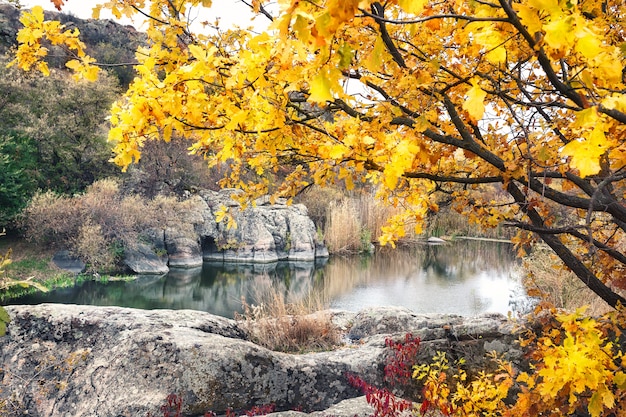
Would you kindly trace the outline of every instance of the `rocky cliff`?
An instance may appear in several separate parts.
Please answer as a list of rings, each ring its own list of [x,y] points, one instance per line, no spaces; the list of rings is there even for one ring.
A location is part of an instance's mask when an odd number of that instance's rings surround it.
[[[256,205],[243,209],[232,197],[236,190],[227,189],[219,191],[202,191],[190,198],[188,211],[178,215],[183,218],[178,220],[179,228],[168,227],[163,229],[146,231],[135,247],[125,249],[125,263],[134,272],[140,274],[158,274],[167,272],[169,267],[190,268],[201,266],[204,261],[218,261],[248,263],[272,263],[280,260],[295,261],[313,261],[317,258],[328,258],[328,252],[317,232],[314,224],[308,215],[306,207],[300,204],[288,205],[283,201],[279,201],[274,204],[259,200]],[[237,227],[229,227],[226,221],[218,222],[216,218],[218,211],[228,207]]]
[[[135,52],[137,47],[145,43],[145,34],[138,31],[132,26],[119,24],[111,20],[82,19],[68,14],[46,11],[45,16],[46,20],[58,20],[69,29],[79,29],[81,40],[85,43],[88,54],[97,59],[98,63],[111,64],[128,63],[129,65],[121,66],[117,65],[107,69],[117,77],[122,87],[127,87],[136,74],[132,65],[135,61]],[[23,26],[19,20],[21,11],[10,4],[0,4],[0,54],[5,53],[17,45],[16,34]],[[65,63],[73,58],[68,52],[57,46],[47,44],[46,47],[51,50],[46,60],[51,68],[66,69]]]
[[[201,415],[209,409],[219,414],[230,408],[241,411],[259,405],[274,404],[278,410],[302,409],[306,412],[327,410],[316,415],[341,415],[343,409],[351,417],[357,413],[354,406],[366,415],[368,411],[358,391],[347,382],[346,373],[358,375],[371,383],[381,385],[385,358],[388,352],[384,342],[387,337],[401,338],[409,331],[423,340],[416,361],[428,360],[436,350],[444,350],[455,356],[463,355],[468,361],[468,366],[483,366],[485,351],[496,350],[514,360],[521,356],[516,347],[512,324],[501,316],[482,316],[472,319],[447,315],[418,315],[401,308],[370,309],[359,313],[333,312],[335,323],[345,331],[346,344],[332,351],[296,355],[270,351],[252,343],[238,322],[197,311],[148,311],[122,308],[47,304],[49,305],[6,307],[12,318],[6,337],[0,338],[2,389],[0,393],[1,415],[60,416],[95,416],[104,417],[156,415],[169,394],[174,393],[182,398],[184,415]]]

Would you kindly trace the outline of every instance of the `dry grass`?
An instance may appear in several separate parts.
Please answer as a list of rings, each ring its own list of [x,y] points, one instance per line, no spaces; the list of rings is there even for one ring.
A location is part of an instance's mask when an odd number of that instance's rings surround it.
[[[269,287],[256,295],[257,301],[251,305],[243,300],[244,313],[236,316],[250,334],[254,342],[271,350],[286,352],[299,352],[329,350],[339,346],[341,337],[338,329],[334,326],[330,312],[324,310],[325,306],[319,298],[309,297],[293,302],[289,302],[285,299],[284,292],[274,287]]]
[[[381,234],[381,229],[391,217],[399,213],[401,209],[392,207],[376,199],[373,192],[361,192],[345,195],[314,189],[308,193],[308,198],[302,202],[308,207],[311,213],[311,204],[316,214],[315,218],[319,218],[323,214],[323,221],[316,221],[317,226],[322,228],[325,242],[330,252],[335,254],[340,253],[349,253],[369,251],[371,244],[377,242]],[[415,237],[409,230],[406,235],[410,239]],[[329,201],[328,197],[332,197]]]
[[[330,202],[327,213],[326,228],[324,232],[325,242],[328,249],[331,253],[354,252],[359,252],[363,248],[362,235],[363,226],[361,223],[361,217],[356,204],[354,200],[350,199],[341,199],[343,200]]]
[[[583,283],[574,273],[565,269],[555,255],[547,248],[536,246],[530,255],[524,257],[524,271],[528,274],[524,279],[524,284],[530,294],[538,293],[542,300],[557,308],[572,312],[581,307],[588,306],[587,313],[591,315],[600,315],[612,309]]]
[[[174,197],[157,196],[153,200],[134,195],[126,196],[120,191],[119,184],[113,180],[100,180],[88,187],[84,194],[71,197],[61,196],[48,192],[35,195],[28,207],[24,210],[22,225],[25,237],[40,246],[69,249],[87,263],[89,269],[102,272],[114,271],[119,264],[125,248],[132,247],[139,242],[144,231],[154,228],[174,227],[178,230],[193,234],[193,221],[202,221],[202,219],[190,219],[189,215],[191,206],[196,200],[179,201]]]
[[[301,196],[298,201],[306,205],[312,218],[324,236],[324,240],[330,252],[336,254],[369,251],[371,243],[379,242],[382,227],[386,225],[391,218],[402,211],[402,207],[394,207],[376,198],[374,190],[361,190],[348,193],[340,192],[335,188],[327,188],[313,187]],[[424,232],[422,236],[416,235],[411,224],[406,226],[405,235],[398,243],[410,243],[425,236],[465,236],[499,238],[510,238],[514,230],[504,229],[499,227],[486,229],[476,224],[469,224],[467,217],[453,210],[449,207],[443,207],[440,211],[429,216],[424,227]]]

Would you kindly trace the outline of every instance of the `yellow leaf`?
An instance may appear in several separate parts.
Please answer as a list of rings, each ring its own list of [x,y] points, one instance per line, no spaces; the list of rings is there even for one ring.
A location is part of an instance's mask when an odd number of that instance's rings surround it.
[[[65,65],[66,67],[75,71],[77,71],[80,67],[81,65],[79,61],[75,59],[68,61]]]
[[[571,17],[565,16],[554,20],[542,26],[546,36],[544,37],[545,43],[555,50],[562,50],[563,53],[568,50],[573,46],[575,39],[575,34],[572,25],[573,21]]]
[[[244,122],[247,118],[249,113],[245,110],[239,110],[238,112],[232,115],[230,120],[229,122],[225,127],[225,129],[230,130],[234,130],[238,128],[240,124]]]
[[[323,72],[319,72],[311,81],[310,86],[310,95],[308,100],[313,103],[317,103],[329,101],[333,99],[331,92],[331,83],[327,76]]]
[[[207,58],[207,52],[205,48],[201,46],[194,44],[190,44],[188,47],[189,51],[193,57],[199,60],[206,60]]]
[[[224,219],[228,213],[228,209],[225,205],[221,205],[219,209],[215,212],[215,220],[217,223],[221,223]]]
[[[45,76],[49,76],[50,74],[50,72],[47,63],[43,61],[40,61],[37,66],[40,72]]]
[[[425,6],[428,2],[428,0],[399,0],[398,3],[402,9],[411,14],[415,14],[415,15],[419,14],[423,11]]]
[[[31,14],[25,13],[24,12],[24,16],[32,16],[35,20],[36,22],[43,23],[44,19],[44,12],[42,7],[40,6],[36,6],[31,9]],[[26,26],[27,26],[23,21],[22,23]],[[22,21],[21,18],[20,21]]]
[[[601,170],[600,159],[603,154],[609,150],[608,144],[602,127],[596,126],[588,138],[583,140],[574,140],[564,146],[561,152],[562,155],[571,157],[570,166],[579,170],[581,177],[585,177],[596,174]]]
[[[477,82],[474,79],[472,82],[472,86],[466,94],[467,98],[462,107],[470,116],[473,122],[477,122],[479,120],[483,117],[485,109],[484,100],[486,96],[486,92],[481,89]]]
[[[599,120],[599,118],[596,105],[585,109],[581,110],[576,113],[576,121],[572,126],[579,127],[594,127]]]
[[[382,38],[378,36],[375,42],[374,47],[364,63],[365,67],[369,70],[373,72],[378,72],[381,70],[383,63],[383,58],[385,51],[385,47]]]
[[[331,159],[341,159],[344,155],[346,153],[347,149],[344,145],[340,144],[336,144],[331,147],[329,155]]]
[[[594,34],[588,31],[584,31],[577,41],[575,48],[576,51],[582,54],[585,58],[592,59],[599,55],[602,51],[602,45],[600,39]]]
[[[98,18],[99,20],[100,16],[102,5],[97,5],[93,7],[92,12],[92,18],[97,20]]]
[[[527,27],[528,32],[533,35],[542,31],[542,22],[538,15],[537,10],[530,7],[524,4],[518,3],[514,3],[513,7],[516,11],[523,25]]]

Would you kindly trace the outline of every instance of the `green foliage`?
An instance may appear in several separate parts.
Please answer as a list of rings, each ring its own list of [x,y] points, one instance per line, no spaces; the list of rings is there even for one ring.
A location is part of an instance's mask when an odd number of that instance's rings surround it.
[[[30,197],[36,189],[38,175],[37,170],[36,149],[33,142],[20,134],[10,135],[0,135],[0,225],[8,225],[26,205]]]
[[[110,146],[106,141],[106,127],[105,120],[108,110],[118,91],[114,79],[105,76],[98,84],[76,83],[65,74],[55,73],[46,78],[34,77],[19,71],[5,68],[6,60],[0,58],[0,131],[4,133],[0,137],[0,226],[12,226],[16,217],[37,189],[52,190],[61,193],[73,193],[80,192],[97,179],[116,174],[120,171],[108,162],[111,156]]]

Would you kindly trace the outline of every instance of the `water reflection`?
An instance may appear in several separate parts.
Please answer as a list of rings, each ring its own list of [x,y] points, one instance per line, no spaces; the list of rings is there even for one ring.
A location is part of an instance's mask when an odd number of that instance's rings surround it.
[[[206,263],[201,268],[173,270],[164,277],[144,276],[130,282],[113,282],[106,284],[91,282],[73,288],[25,297],[13,302],[30,304],[50,302],[101,305],[114,305],[147,309],[167,308],[201,310],[228,317],[242,310],[242,299],[250,304],[255,303],[271,289],[279,290],[288,301],[297,301],[313,294],[329,302],[331,307],[356,311],[368,306],[400,305],[408,307],[417,312],[432,313],[452,313],[470,315],[488,311],[505,313],[511,309],[510,299],[521,294],[517,267],[510,245],[481,242],[459,242],[452,245],[434,246],[422,246],[393,250],[381,250],[368,257],[333,257],[324,265],[309,263],[280,263],[257,265]]]
[[[369,306],[400,305],[421,313],[449,313],[472,315],[484,312],[495,312],[506,313],[516,307],[510,303],[523,294],[516,260],[510,245],[485,242],[458,242],[453,245],[423,246],[377,252],[370,258],[363,260],[335,258],[325,269],[324,292],[332,307],[354,310]]]

